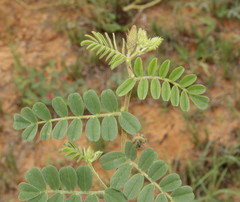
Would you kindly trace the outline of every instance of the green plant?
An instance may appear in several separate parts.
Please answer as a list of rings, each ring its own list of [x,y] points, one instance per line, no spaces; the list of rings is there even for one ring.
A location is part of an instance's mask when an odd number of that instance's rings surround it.
[[[163,39],[159,37],[149,38],[143,29],[133,26],[127,36],[127,40],[122,39],[122,49],[118,49],[114,33],[111,40],[110,35],[92,32],[93,35],[86,35],[87,39],[80,44],[91,51],[95,51],[101,58],[105,57],[112,70],[125,62],[129,77],[116,90],[117,97],[124,97],[123,105],[120,104],[116,95],[110,88],[101,92],[101,100],[93,89],[84,92],[83,97],[76,93],[69,94],[67,104],[61,97],[57,97],[52,100],[52,106],[57,115],[52,117],[48,108],[41,102],[35,103],[32,108],[26,107],[22,109],[20,114],[14,115],[14,128],[18,130],[25,129],[22,134],[24,139],[31,141],[36,137],[39,126],[43,125],[40,132],[40,140],[48,140],[52,136],[56,139],[63,139],[66,133],[69,140],[61,150],[66,156],[79,162],[83,161],[86,165],[81,165],[77,169],[69,166],[63,167],[58,171],[54,166],[48,166],[42,169],[32,168],[26,174],[27,183],[20,183],[19,188],[19,200],[32,202],[39,201],[64,201],[67,196],[67,202],[80,201],[95,202],[102,198],[107,202],[117,201],[122,202],[138,198],[138,202],[146,202],[153,201],[155,197],[157,202],[164,201],[186,202],[194,199],[192,188],[188,186],[183,186],[179,175],[175,173],[167,174],[168,166],[161,160],[157,160],[158,154],[151,148],[144,149],[136,163],[137,153],[137,148],[141,148],[144,141],[142,135],[138,133],[142,127],[137,118],[129,112],[129,104],[134,86],[138,83],[137,94],[140,100],[144,100],[147,96],[149,89],[151,95],[155,100],[161,97],[165,101],[171,101],[173,106],[179,106],[184,111],[188,111],[190,107],[190,99],[199,109],[206,109],[209,99],[201,94],[205,92],[205,86],[198,84],[194,84],[197,78],[193,73],[182,77],[185,68],[178,67],[169,72],[171,62],[167,59],[159,66],[157,58],[153,58],[148,65],[146,73],[140,56],[150,51],[157,49]],[[87,119],[85,130],[86,136],[90,142],[96,142],[102,137],[104,141],[114,141],[118,135],[119,127],[121,132],[121,151],[112,151],[104,154],[100,151],[94,151],[91,147],[83,148],[72,142],[79,140],[83,129],[83,123]],[[94,168],[93,163],[99,159],[103,170],[116,170],[109,182],[105,182]],[[93,176],[99,181],[101,187],[92,190]],[[53,123],[57,123],[53,130]],[[67,123],[71,120],[70,126]]]

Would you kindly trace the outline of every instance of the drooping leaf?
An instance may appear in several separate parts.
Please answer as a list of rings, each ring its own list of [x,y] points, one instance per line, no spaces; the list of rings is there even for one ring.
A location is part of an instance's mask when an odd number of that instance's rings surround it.
[[[48,200],[47,202],[64,202],[64,195],[59,193],[55,193],[57,194],[52,195]]]
[[[151,94],[153,98],[154,99],[158,99],[160,98],[161,90],[161,85],[158,79],[154,79],[151,81],[151,85],[150,88]]]
[[[21,111],[21,113],[24,118],[25,119],[32,123],[36,123],[37,121],[37,119],[35,115],[32,110],[28,107],[24,107]]]
[[[56,168],[52,166],[48,166],[42,169],[42,174],[44,178],[46,183],[49,185],[52,190],[58,190],[60,188],[61,182],[60,184],[60,179],[59,174]]]
[[[60,179],[62,183],[66,188],[69,191],[73,191],[75,188],[77,184],[77,175],[75,171],[72,167],[68,166],[66,167],[62,167],[59,172],[60,178]]]
[[[90,195],[86,198],[85,202],[99,202],[98,197],[95,195]]]
[[[187,87],[191,85],[197,80],[197,76],[194,74],[191,74],[187,75],[180,80],[179,85],[182,87]]]
[[[72,195],[71,197],[66,200],[66,202],[82,202],[82,199],[80,195]],[[84,201],[86,202],[86,200]]]
[[[38,125],[36,124],[32,124],[34,125],[30,125],[23,131],[22,135],[23,139],[27,140],[28,141],[32,141],[35,137],[37,133],[38,129]]]
[[[192,101],[198,108],[203,110],[207,108],[208,106],[209,98],[205,96],[194,95],[190,95],[190,98]]]
[[[100,158],[100,162],[103,169],[106,170],[110,170],[115,169],[119,167],[126,161],[126,157],[124,153],[116,151],[115,151],[108,153],[104,155]]]
[[[170,174],[165,177],[161,180],[160,184],[159,184],[161,188],[164,192],[168,192],[173,191],[180,187],[182,184],[182,182],[178,174],[172,173],[174,174]]]
[[[14,117],[14,129],[19,130],[23,129],[29,126],[31,123],[22,116],[19,114],[15,114]]]
[[[74,115],[79,116],[83,115],[84,109],[84,104],[82,98],[79,94],[80,93],[73,93],[69,95],[68,98],[68,104],[70,109]]]
[[[68,111],[67,106],[63,99],[64,98],[59,97],[55,97],[52,101],[52,107],[53,107],[55,112],[61,117],[65,117],[68,116]]]
[[[171,196],[175,202],[189,202],[193,200],[195,198],[192,188],[188,186],[183,186],[179,188],[172,193]]]
[[[51,119],[51,115],[48,109],[45,104],[41,103],[42,102],[38,102],[34,104],[32,109],[33,111],[36,115],[38,117],[42,120],[43,120],[47,121]]]
[[[185,70],[183,67],[178,67],[174,69],[169,76],[169,79],[174,82],[175,81],[179,79],[181,77]]]
[[[90,118],[87,123],[86,126],[86,133],[87,137],[90,141],[95,142],[99,140],[100,136],[100,123],[98,118]]]
[[[114,93],[111,89],[107,89],[109,90],[104,90],[101,95],[101,101],[105,108],[110,112],[114,112],[118,110],[118,101]]]
[[[163,162],[165,161],[159,160],[157,161],[155,161],[151,166],[148,173],[149,177],[154,181],[157,181],[158,180],[165,175],[168,169],[167,165]]]
[[[148,149],[145,149],[142,153],[139,158],[138,163],[139,168],[143,171],[146,171],[148,168],[149,170],[149,168],[157,158],[158,156],[156,152],[151,148],[146,148]]]
[[[164,194],[162,193],[158,195],[155,202],[168,202],[168,200]]]
[[[157,58],[153,58],[150,62],[148,66],[148,75],[150,76],[154,76],[157,70],[158,66],[157,62]]]
[[[128,141],[127,143],[126,141],[125,148],[125,154],[127,158],[133,161],[136,159],[137,155],[137,151],[136,147],[133,143]]]
[[[147,185],[143,188],[138,197],[138,198],[137,202],[150,202],[154,200],[154,192],[155,186],[152,184],[148,184],[150,185]]]
[[[187,93],[184,91],[182,91],[180,98],[180,106],[183,111],[189,111],[190,107],[189,99]]]
[[[101,129],[102,129],[101,135],[102,133],[102,138],[106,141],[112,141],[116,139],[118,132],[118,127],[117,123],[116,118],[112,116],[107,116],[109,117],[104,117],[102,121],[102,125]]]
[[[164,81],[162,85],[162,97],[163,101],[169,101],[169,100],[171,96],[171,90],[170,85],[168,81]]]
[[[43,140],[49,140],[50,138],[50,137],[52,130],[52,122],[48,122],[44,124],[41,130],[40,135],[40,139]]]
[[[97,94],[94,90],[89,90],[85,92],[83,96],[84,104],[85,102],[86,107],[90,113],[95,114],[99,114],[101,110],[101,107],[99,98]]]
[[[140,174],[136,174],[134,175],[128,180],[124,186],[124,188],[123,192],[125,196],[129,199],[133,199],[137,197],[142,188],[144,181],[144,177]]]
[[[167,75],[169,71],[170,64],[170,60],[165,60],[161,65],[159,71],[159,75],[161,78],[165,78]]]
[[[120,97],[125,95],[132,90],[135,85],[136,81],[134,78],[130,78],[125,81],[117,88],[116,93],[119,97],[120,95]]]
[[[196,84],[194,85],[193,85],[187,88],[187,92],[190,94],[194,95],[198,95],[202,94],[206,91],[206,87],[200,84]]]
[[[139,76],[143,76],[143,69],[142,60],[139,56],[135,61],[134,64],[134,71],[135,75],[141,77]]]
[[[28,171],[25,175],[26,178],[29,183],[41,191],[45,191],[46,189],[46,184],[42,174],[39,170],[39,169],[34,167]]]
[[[76,171],[78,179],[77,183],[78,183],[79,188],[83,191],[89,191],[91,189],[93,181],[92,173],[91,169],[87,166],[79,166],[77,170]]]
[[[173,106],[178,106],[179,104],[179,96],[180,98],[179,93],[179,88],[177,86],[173,86],[171,93],[171,98],[170,99]]]
[[[118,119],[121,126],[124,130],[130,134],[134,135],[135,134],[141,129],[141,125],[137,118],[131,114],[127,112],[122,112],[121,117],[120,115]]]
[[[25,183],[21,183],[20,185],[19,183],[19,188],[20,192],[18,198],[20,199],[18,200],[24,201],[22,200],[26,201],[35,197],[41,194],[40,190],[39,190],[35,187],[29,184]]]
[[[124,164],[120,167],[119,167],[112,177],[110,183],[111,187],[115,189],[120,190],[124,185],[127,181],[130,176],[132,168],[132,166],[128,164]]]
[[[105,190],[104,194],[104,198],[105,202],[127,202],[127,200],[123,193],[119,191],[109,188]]]
[[[144,100],[146,97],[148,92],[149,84],[147,79],[141,79],[138,86],[137,91],[138,97],[140,100]]]
[[[68,121],[66,120],[61,120],[61,121],[57,123],[53,130],[53,133],[52,134],[55,139],[62,139],[65,135],[67,133],[68,127]]]
[[[79,119],[74,119],[70,124],[67,132],[68,134],[68,139],[71,141],[75,141],[79,140],[80,137],[82,133],[82,121]]]

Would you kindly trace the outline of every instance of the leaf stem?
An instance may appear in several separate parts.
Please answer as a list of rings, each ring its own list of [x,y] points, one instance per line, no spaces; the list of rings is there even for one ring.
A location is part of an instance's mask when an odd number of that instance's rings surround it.
[[[45,193],[53,193],[68,194],[72,194],[79,195],[88,194],[86,195],[91,194],[104,194],[104,190],[94,191],[75,191],[59,190],[46,190]]]
[[[95,170],[93,166],[92,167],[92,163],[89,162],[88,165],[91,169],[93,173],[97,178],[104,188],[107,189],[108,188],[106,184],[105,184],[101,178]]]

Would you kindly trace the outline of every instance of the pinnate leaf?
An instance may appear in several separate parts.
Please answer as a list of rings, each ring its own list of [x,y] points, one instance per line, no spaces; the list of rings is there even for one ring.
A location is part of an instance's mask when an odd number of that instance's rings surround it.
[[[86,198],[85,202],[99,202],[98,197],[95,195],[90,195]]]
[[[155,202],[168,202],[168,200],[164,194],[162,193],[158,195]]]
[[[52,105],[54,109],[54,110],[60,117],[64,117],[68,116],[68,111],[66,103],[64,102],[63,98],[59,97],[57,97],[52,100]]]
[[[37,121],[37,119],[35,115],[32,110],[28,107],[26,107],[22,109],[21,112],[22,116],[27,120],[32,123],[36,123]]]
[[[84,109],[84,104],[82,98],[79,94],[80,93],[73,93],[69,95],[68,98],[68,104],[70,108],[70,109],[74,115],[79,116],[83,115]]]
[[[35,187],[41,191],[45,191],[46,189],[46,184],[42,174],[39,170],[39,169],[34,167],[26,173],[25,176],[28,182]]]
[[[80,137],[82,133],[82,121],[79,119],[74,119],[70,124],[67,132],[68,134],[68,139],[71,141],[77,141]]]
[[[99,114],[101,110],[101,108],[100,101],[98,96],[94,90],[89,90],[84,93],[83,98],[85,104],[89,112],[93,114]]]
[[[149,86],[148,81],[147,79],[141,79],[138,86],[137,91],[138,97],[140,100],[144,100],[146,98],[148,91]]]
[[[81,196],[77,195],[72,195],[71,197],[66,200],[66,202],[82,202],[82,200]],[[84,201],[86,202],[86,200]],[[93,200],[93,202],[94,202],[94,201]]]
[[[155,186],[152,184],[148,184],[150,185],[146,185],[142,190],[139,195],[137,202],[149,202],[154,200],[154,192]]]
[[[117,123],[116,118],[112,116],[107,116],[109,117],[104,117],[102,121],[102,128],[101,126],[102,132],[102,138],[106,141],[112,141],[116,139],[118,132],[118,127]]]
[[[131,142],[126,142],[125,147],[125,154],[127,158],[133,161],[136,159],[137,155],[137,150],[135,145]]]
[[[173,86],[171,93],[171,99],[170,99],[173,106],[178,106],[179,104],[179,90],[177,86]]]
[[[23,129],[29,126],[31,123],[22,116],[19,114],[15,114],[14,117],[14,129],[19,130]]]
[[[60,179],[62,183],[66,188],[69,191],[73,191],[75,188],[77,184],[77,176],[75,171],[72,167],[69,166],[61,168],[59,172],[60,178]]]
[[[105,202],[115,202],[113,201],[120,202],[127,202],[127,200],[122,192],[109,188],[105,190],[104,194],[104,198]]]
[[[40,139],[43,140],[49,140],[50,138],[50,137],[52,130],[52,122],[48,122],[44,124],[41,130],[40,135]]]
[[[132,90],[135,85],[136,81],[134,78],[130,78],[128,79],[121,84],[117,89],[116,92],[118,96],[123,96],[125,95]]]
[[[22,135],[23,139],[27,140],[28,141],[32,141],[35,137],[37,133],[38,129],[38,125],[36,124],[32,124],[34,125],[30,125],[23,131]]]
[[[197,76],[194,74],[191,74],[187,75],[180,80],[179,85],[182,87],[187,87],[191,85],[197,80]]]
[[[181,77],[185,70],[183,67],[178,67],[174,69],[169,76],[169,79],[174,82],[175,81],[179,79]]]
[[[90,141],[95,142],[99,140],[100,136],[100,123],[98,118],[90,118],[87,123],[86,126],[86,133],[87,137]]]
[[[44,178],[46,183],[49,185],[52,190],[58,190],[60,188],[61,182],[60,184],[60,179],[58,171],[55,167],[51,166],[48,166],[42,169],[42,174]]]
[[[53,130],[53,133],[52,134],[55,139],[62,139],[65,135],[67,133],[68,127],[68,121],[66,120],[61,120],[61,121],[57,123]]]
[[[77,181],[79,188],[83,191],[89,191],[91,189],[93,181],[92,177],[92,173],[91,169],[87,166],[79,166],[77,170],[76,171],[78,178],[78,183]]]
[[[203,110],[207,108],[208,106],[209,98],[205,96],[194,95],[190,95],[190,98],[192,101],[198,108]]]
[[[20,198],[18,199],[22,201],[23,200],[27,201],[39,195],[40,195],[41,191],[40,193],[40,190],[33,186],[29,184],[25,183],[21,183],[20,185],[19,183],[19,188],[20,192],[18,198]]]
[[[139,57],[135,60],[134,65],[134,71],[135,75],[141,77],[139,76],[143,76],[143,68],[142,59]]]
[[[160,184],[159,184],[161,188],[164,192],[168,192],[173,191],[180,187],[182,184],[182,182],[178,174],[172,173],[174,174],[170,174],[165,177],[161,180]]]
[[[128,112],[122,112],[122,113],[118,120],[119,120],[119,122],[122,128],[127,132],[132,135],[136,134],[141,128],[141,125],[137,118]]]
[[[164,81],[162,85],[162,97],[163,101],[169,101],[171,94],[171,90],[170,85],[168,81]]]
[[[148,66],[148,75],[150,76],[154,76],[157,70],[158,66],[157,62],[157,58],[153,58],[150,62]]]
[[[158,156],[156,152],[151,148],[146,148],[148,149],[145,149],[142,153],[139,158],[138,163],[139,168],[143,171],[146,171],[148,168],[149,170],[149,168],[157,158]]]
[[[155,161],[151,166],[148,173],[149,177],[154,181],[157,181],[158,180],[165,175],[168,169],[167,165],[163,162],[165,161],[159,160],[157,161]]]
[[[103,169],[106,170],[110,170],[115,169],[119,167],[126,161],[126,157],[124,153],[116,151],[115,151],[108,153],[104,155],[100,158],[100,162]]]
[[[206,87],[200,84],[196,84],[194,85],[193,85],[187,88],[187,92],[190,94],[194,95],[198,95],[202,94],[206,91]]]
[[[140,174],[136,174],[134,175],[128,180],[124,186],[124,188],[123,192],[125,196],[127,196],[128,199],[133,199],[137,197],[139,193],[142,188],[144,181],[144,177]]]
[[[42,102],[38,102],[34,104],[32,110],[33,108],[33,111],[36,115],[37,116],[41,119],[43,120],[47,120],[46,121],[51,119],[51,115],[48,109],[45,104],[41,103]]]
[[[114,93],[111,89],[107,89],[109,90],[104,90],[101,95],[101,101],[105,108],[110,112],[114,112],[118,110],[118,101]]]
[[[163,78],[165,78],[167,75],[169,71],[170,64],[170,60],[165,60],[161,65],[159,71],[159,76]]]
[[[154,79],[151,81],[151,85],[150,88],[151,94],[153,98],[154,99],[158,99],[160,98],[161,90],[161,85],[158,79]]]
[[[52,195],[48,200],[47,202],[64,202],[64,195],[59,193],[55,193],[57,194]]]
[[[190,107],[189,99],[187,93],[184,91],[182,91],[180,98],[180,106],[183,111],[189,111]]]

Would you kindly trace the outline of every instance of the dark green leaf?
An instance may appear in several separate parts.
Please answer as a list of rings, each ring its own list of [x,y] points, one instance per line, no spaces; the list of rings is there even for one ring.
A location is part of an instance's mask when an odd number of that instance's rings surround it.
[[[144,100],[146,97],[148,92],[149,84],[147,79],[141,79],[138,86],[137,91],[138,97],[140,100]]]
[[[189,111],[190,107],[189,99],[187,93],[184,91],[182,91],[180,98],[180,106],[183,111]]]
[[[134,175],[128,180],[124,186],[124,188],[123,192],[128,199],[133,199],[137,197],[139,193],[142,188],[144,182],[144,178],[141,174],[138,174]]]
[[[91,189],[93,181],[92,177],[92,173],[91,169],[87,166],[79,166],[76,172],[77,174],[78,180],[77,184],[78,183],[79,188],[83,191],[89,191]]]
[[[137,150],[135,145],[131,142],[126,142],[125,147],[125,153],[126,157],[133,161],[136,159],[137,155]]]
[[[161,65],[159,71],[159,75],[161,78],[165,78],[167,75],[169,70],[170,64],[170,60],[165,60]]]
[[[197,80],[197,76],[194,74],[191,74],[187,75],[180,80],[179,85],[182,87],[187,87],[191,85]]]
[[[102,121],[102,128],[101,126],[102,132],[102,138],[106,141],[112,141],[116,139],[118,132],[118,127],[117,122],[115,118],[116,117],[110,116],[106,117],[104,117]]]
[[[143,171],[146,171],[153,163],[157,158],[158,156],[156,152],[151,148],[146,148],[148,149],[145,149],[142,153],[139,158],[138,163],[139,168]]]
[[[45,191],[46,189],[46,184],[43,177],[41,172],[40,172],[38,168],[33,167],[32,169],[28,171],[25,175],[25,177],[29,183],[41,191]]]
[[[164,81],[162,85],[162,97],[163,101],[169,101],[169,100],[171,96],[171,90],[169,82],[165,81]]]
[[[126,157],[124,153],[116,151],[112,152],[111,152],[104,155],[100,158],[100,161],[101,165],[104,170],[111,170],[115,169],[119,167],[126,161]]]
[[[205,96],[191,95],[190,94],[190,98],[192,101],[198,108],[203,110],[207,108],[208,106],[209,98]]]
[[[101,101],[105,108],[110,112],[114,112],[118,110],[118,101],[114,93],[111,89],[107,89],[109,90],[104,90],[101,95]]]
[[[174,69],[169,76],[169,79],[174,82],[175,81],[179,79],[181,77],[185,70],[183,67],[178,67]]]
[[[154,199],[154,192],[155,186],[152,184],[148,184],[150,185],[146,185],[142,190],[140,193],[137,201],[140,202],[152,202]]]
[[[195,198],[192,188],[188,186],[184,186],[182,187],[181,187],[174,191],[171,195],[171,196],[175,202],[189,202],[191,201]]]
[[[40,139],[43,140],[49,140],[50,138],[50,137],[52,130],[52,122],[48,122],[44,124],[41,130],[40,135]]]
[[[137,118],[131,114],[127,112],[122,112],[122,113],[118,120],[119,120],[119,122],[122,128],[127,132],[132,135],[136,134],[141,128],[141,125]]]
[[[177,86],[173,86],[171,93],[171,99],[170,99],[173,106],[178,106],[179,104],[179,90]]]
[[[82,98],[79,94],[80,93],[73,93],[69,95],[68,98],[68,104],[70,108],[70,109],[74,115],[79,116],[83,115],[84,109],[84,104]]]
[[[71,197],[66,200],[66,202],[82,202],[82,200],[81,196],[77,195],[72,195]],[[84,201],[86,202],[86,200]]]
[[[53,99],[52,102],[52,106],[57,114],[61,117],[65,117],[68,116],[68,111],[67,106],[63,99],[64,98],[58,97],[57,97]]]
[[[62,139],[65,135],[67,133],[68,125],[68,121],[66,120],[61,120],[61,121],[57,123],[53,130],[53,133],[52,134],[55,139]]]
[[[98,197],[95,195],[90,195],[86,198],[85,202],[99,202]]]
[[[60,179],[62,183],[66,188],[69,191],[73,191],[77,184],[77,176],[75,171],[72,167],[68,166],[66,167],[61,168],[59,172],[60,178]]]
[[[157,197],[155,202],[168,202],[168,200],[164,194],[162,193],[163,194],[159,194]]]
[[[194,95],[198,95],[202,94],[206,91],[206,87],[200,84],[196,84],[194,85],[193,85],[187,88],[187,92],[190,94]]]
[[[37,133],[38,129],[38,125],[36,124],[32,125],[30,125],[23,131],[22,135],[23,139],[27,140],[28,141],[32,141],[35,137]]]
[[[158,99],[160,98],[161,90],[161,85],[158,79],[154,79],[151,81],[151,85],[150,88],[151,94],[153,98],[154,99]]]
[[[150,76],[154,76],[157,70],[158,66],[157,62],[157,58],[153,58],[149,64],[148,67],[148,75]]]
[[[95,142],[99,140],[100,136],[100,123],[98,118],[90,118],[87,123],[86,126],[86,134],[89,140]]]
[[[23,129],[29,126],[31,123],[25,119],[19,114],[15,114],[14,117],[14,129],[19,130]]]
[[[116,93],[118,96],[123,96],[127,94],[128,92],[132,90],[135,85],[136,81],[134,78],[130,78],[125,81],[117,88]]]
[[[22,109],[21,112],[22,116],[27,120],[32,123],[36,123],[37,121],[37,119],[35,115],[32,110],[28,107],[26,107]]]
[[[157,181],[158,180],[165,175],[168,169],[167,165],[163,162],[165,161],[159,160],[157,161],[155,161],[151,166],[148,173],[149,177],[154,181]]]
[[[64,202],[64,195],[59,193],[55,193],[57,194],[52,195],[48,200],[47,202]]]
[[[93,114],[99,114],[101,110],[101,108],[100,101],[98,96],[94,90],[88,90],[88,91],[84,93],[83,98],[85,104],[89,112]]]
[[[135,61],[134,64],[134,71],[135,75],[141,77],[139,76],[143,76],[143,69],[142,60],[139,56]]]
[[[51,119],[51,115],[48,109],[45,104],[41,103],[42,102],[38,102],[34,104],[32,110],[33,108],[33,111],[40,119],[45,120],[47,121]]]
[[[182,183],[182,182],[178,174],[172,173],[174,174],[170,174],[165,177],[161,180],[160,184],[159,184],[161,188],[164,192],[168,192],[173,191],[180,187]]]
[[[46,182],[50,187],[53,190],[57,190],[59,189],[61,184],[60,183],[59,173],[58,172],[56,168],[52,166],[48,166],[42,169],[42,174]]]
[[[29,184],[25,183],[21,183],[20,185],[19,183],[19,188],[20,192],[18,198],[20,199],[18,200],[24,201],[22,200],[26,201],[35,197],[39,195],[40,195],[41,192],[35,187]]]
[[[105,202],[127,202],[127,200],[122,192],[109,188],[105,190],[104,194],[104,198]]]
[[[70,124],[68,130],[68,139],[71,141],[75,141],[79,140],[80,137],[82,133],[82,121],[79,119],[74,119]]]

